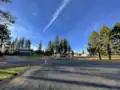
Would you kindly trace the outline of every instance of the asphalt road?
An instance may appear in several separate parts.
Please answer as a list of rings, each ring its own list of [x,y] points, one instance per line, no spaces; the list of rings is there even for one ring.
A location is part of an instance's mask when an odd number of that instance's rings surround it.
[[[97,61],[83,60],[47,60],[47,65],[52,65],[56,66],[54,65],[61,66],[76,66],[87,67],[85,66],[89,67],[87,66],[92,67],[96,67],[94,68],[98,67],[102,67],[115,68],[120,68],[120,62],[116,61],[115,62],[113,61]],[[23,60],[17,57],[9,57],[9,56],[5,58],[8,59],[3,62],[0,62],[0,68],[14,67],[18,66],[27,65],[41,65],[45,64],[45,60]]]
[[[37,67],[33,67],[29,70],[20,76],[15,78],[9,82],[4,85],[0,86],[0,90],[120,90],[120,77],[119,79],[120,72],[119,74],[120,70],[117,68],[101,68],[85,67],[61,66],[46,66],[42,67],[38,66]],[[119,78],[116,78],[117,77]]]
[[[1,62],[0,67],[2,68],[6,68],[11,65],[11,67],[19,66],[24,65],[37,65],[37,67],[33,67],[22,75],[5,84],[5,85],[0,86],[0,90],[120,90],[120,62],[106,61],[96,61],[78,60],[48,60],[46,64],[44,64],[45,62],[45,60],[21,60],[20,58],[14,57],[7,57],[6,56],[7,60],[3,62]]]

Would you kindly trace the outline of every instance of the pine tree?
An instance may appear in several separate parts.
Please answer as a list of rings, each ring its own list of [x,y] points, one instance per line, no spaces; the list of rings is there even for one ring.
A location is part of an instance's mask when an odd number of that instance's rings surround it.
[[[26,40],[25,43],[25,48],[30,49],[31,47],[31,41],[30,40]]]
[[[1,43],[0,44],[0,48],[2,48],[4,42],[7,42],[5,41],[10,39],[10,29],[9,31],[8,26],[4,25],[0,25],[0,39]]]
[[[40,51],[41,53],[42,49],[42,42],[41,40],[39,44],[38,51]]]
[[[82,53],[83,54],[85,54],[84,49]]]
[[[21,44],[20,42],[21,46],[21,48],[24,48],[24,44],[25,40],[23,37],[21,40]]]
[[[21,48],[21,40],[20,38],[17,42],[16,49],[17,47],[17,50]]]
[[[10,24],[13,23],[11,24],[15,23],[15,17],[14,17],[8,12],[6,12],[2,10],[0,10],[0,13],[1,17],[0,18],[0,22],[3,22],[3,24]],[[0,0],[0,2],[9,3],[11,3],[11,0]]]
[[[54,48],[56,52],[56,53],[60,53],[59,48],[59,44],[60,44],[59,40],[59,36],[56,36],[56,39],[54,43]]]

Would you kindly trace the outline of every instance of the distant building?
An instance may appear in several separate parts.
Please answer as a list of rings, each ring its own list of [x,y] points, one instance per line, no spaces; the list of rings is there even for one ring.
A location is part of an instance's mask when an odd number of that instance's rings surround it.
[[[88,55],[84,53],[76,52],[74,54],[75,57],[87,57]]]
[[[81,53],[75,52],[74,55],[76,57],[81,56]]]
[[[19,48],[21,49],[17,49],[18,54],[22,56],[28,56],[32,55],[32,50],[31,49],[23,48]]]
[[[82,57],[87,57],[89,55],[85,54],[81,54]]]

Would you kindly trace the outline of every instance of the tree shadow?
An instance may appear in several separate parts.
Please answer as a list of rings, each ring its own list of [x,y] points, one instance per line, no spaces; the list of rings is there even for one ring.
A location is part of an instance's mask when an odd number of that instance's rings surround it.
[[[103,67],[112,68],[110,67],[114,68],[112,67],[116,68],[120,68],[120,62],[114,61],[101,61],[103,60],[99,61],[95,61],[85,60],[57,60],[55,61],[51,60],[53,61],[48,61],[48,65],[51,66],[67,66],[80,67],[97,67],[98,68]]]
[[[100,84],[90,82],[76,81],[69,80],[68,82],[68,80],[54,79],[42,77],[38,77],[29,76],[25,77],[25,78],[29,79],[38,80],[50,81],[62,83],[73,84],[85,86],[87,87],[88,86],[100,88],[104,88],[113,89],[118,89],[119,90],[120,88],[120,86],[114,86],[110,85]]]
[[[94,73],[80,72],[76,72],[65,70],[60,70],[60,67],[58,66],[46,66],[44,67],[43,67],[39,70],[33,72],[32,74],[35,75],[39,73],[47,72],[51,71],[57,73],[66,73],[80,75],[86,75],[98,77],[104,78],[112,80],[120,80],[120,76],[118,75],[120,75],[120,71],[119,71],[115,73],[110,72],[112,73],[102,73],[102,72],[94,74],[96,73]],[[96,69],[92,70],[93,71]],[[47,69],[46,70],[46,68],[47,68]]]
[[[104,73],[94,74],[90,73],[92,74],[81,72],[74,72],[62,70],[61,72],[61,70],[58,72],[63,73],[67,73],[74,74],[83,75],[87,75],[91,76],[100,77],[112,80],[120,80],[120,75],[119,77],[120,73],[120,72],[114,73],[116,74],[112,73]]]

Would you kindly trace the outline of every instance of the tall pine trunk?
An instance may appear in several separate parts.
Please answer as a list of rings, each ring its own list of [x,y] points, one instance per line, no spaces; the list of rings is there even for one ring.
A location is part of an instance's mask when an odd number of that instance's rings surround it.
[[[98,50],[99,60],[101,60],[101,55],[99,47]]]
[[[100,51],[98,52],[99,56],[99,60],[101,60],[101,55]]]
[[[2,56],[2,49],[3,43],[3,39],[1,38],[0,50],[0,56]]]

